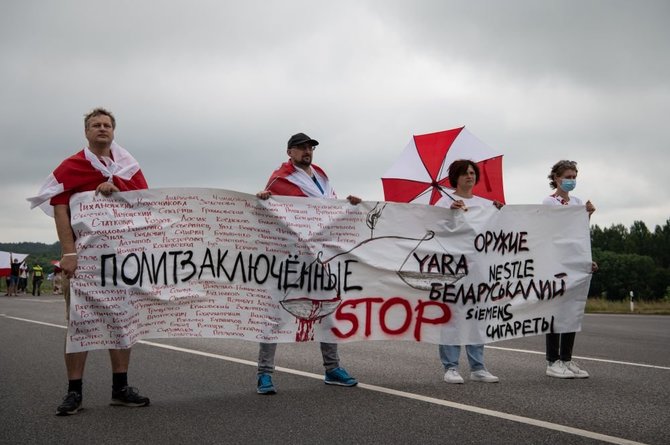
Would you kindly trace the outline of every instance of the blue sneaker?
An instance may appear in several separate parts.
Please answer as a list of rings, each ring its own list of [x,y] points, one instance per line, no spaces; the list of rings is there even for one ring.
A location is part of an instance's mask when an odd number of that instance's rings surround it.
[[[272,380],[271,375],[267,374],[262,374],[258,376],[257,390],[257,394],[268,395],[276,394],[276,390],[273,384]]]
[[[358,380],[350,375],[344,368],[339,367],[326,372],[324,381],[326,384],[343,386],[350,387],[354,386],[358,384]]]

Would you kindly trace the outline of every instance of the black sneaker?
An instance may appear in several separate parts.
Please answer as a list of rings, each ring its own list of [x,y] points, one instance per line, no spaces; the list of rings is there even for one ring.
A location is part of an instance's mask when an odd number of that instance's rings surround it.
[[[70,391],[64,398],[62,403],[58,407],[56,413],[57,416],[66,416],[76,414],[79,410],[83,409],[82,404],[82,395],[74,391]]]
[[[120,390],[112,392],[112,400],[110,404],[116,406],[139,407],[148,406],[150,403],[150,399],[146,397],[140,395],[137,389],[133,387],[127,386]]]

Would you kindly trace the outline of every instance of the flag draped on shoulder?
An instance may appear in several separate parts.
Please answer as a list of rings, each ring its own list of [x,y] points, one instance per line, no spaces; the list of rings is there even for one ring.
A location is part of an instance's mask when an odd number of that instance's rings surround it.
[[[314,177],[310,177],[304,170],[297,168],[290,161],[284,163],[276,170],[272,174],[265,188],[276,195],[285,196],[295,196],[336,199],[336,195],[325,172],[319,167],[313,164],[311,166]]]
[[[106,181],[114,183],[121,191],[144,189],[148,187],[145,179],[138,163],[130,153],[116,143],[112,143],[111,148],[112,158],[106,158],[100,159],[87,148],[66,159],[46,178],[37,195],[28,199],[32,208],[39,206],[48,215],[53,216],[53,204],[66,204],[70,195],[78,192],[94,190],[98,184]],[[52,198],[58,197],[63,196],[63,202],[51,202]]]

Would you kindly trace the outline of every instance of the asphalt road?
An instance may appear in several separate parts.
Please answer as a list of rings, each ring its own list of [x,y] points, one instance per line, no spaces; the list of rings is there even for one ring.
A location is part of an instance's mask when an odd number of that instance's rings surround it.
[[[323,385],[319,348],[315,343],[279,345],[275,380],[279,393],[273,397],[255,394],[255,361],[258,346],[253,342],[226,340],[153,340],[134,346],[129,381],[153,401],[149,408],[110,407],[111,373],[106,351],[93,351],[89,356],[84,384],[84,410],[76,416],[58,417],[53,413],[68,388],[62,356],[64,340],[64,306],[59,297],[0,297],[0,302],[0,444],[119,444],[150,443],[173,444],[234,444],[255,443],[288,444],[417,444],[570,444],[629,443],[670,444],[670,402],[670,317],[623,315],[587,315],[575,347],[575,358],[593,377],[583,380],[562,380],[545,377],[544,337],[534,337],[495,343],[486,348],[487,367],[502,380],[497,384],[472,383],[453,385],[444,383],[436,345],[404,342],[363,342],[340,345],[342,364],[362,382],[356,389]],[[467,375],[467,361],[462,357],[461,372]]]

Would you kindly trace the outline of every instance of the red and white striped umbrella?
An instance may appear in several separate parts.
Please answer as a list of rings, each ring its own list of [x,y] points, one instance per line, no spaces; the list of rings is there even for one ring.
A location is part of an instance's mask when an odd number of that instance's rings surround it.
[[[505,203],[503,183],[502,153],[491,148],[463,127],[422,135],[415,135],[401,154],[400,157],[382,177],[385,200],[395,202],[418,203],[434,205],[442,198],[453,191],[448,181],[448,167],[454,160],[467,159],[474,161],[480,169],[479,183],[473,188],[473,194],[491,200],[495,200]]]

